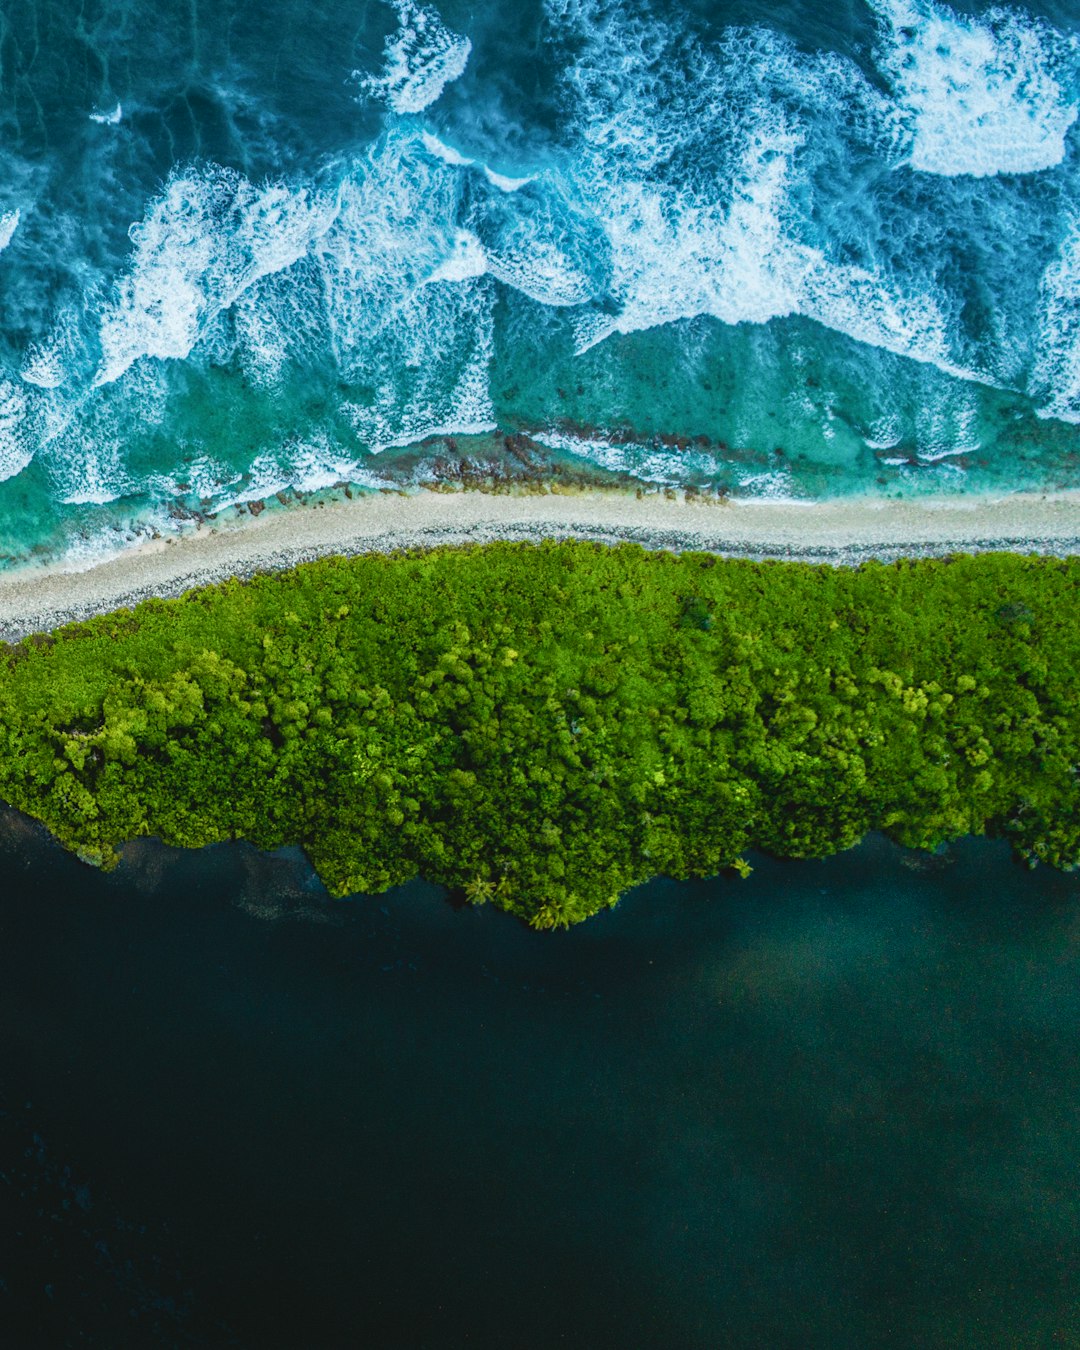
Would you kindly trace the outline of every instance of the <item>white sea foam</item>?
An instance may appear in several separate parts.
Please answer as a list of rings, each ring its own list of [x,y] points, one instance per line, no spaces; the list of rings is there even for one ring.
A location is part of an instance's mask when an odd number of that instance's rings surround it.
[[[344,480],[356,482],[363,476],[363,470],[355,458],[343,452],[323,429],[317,429],[302,437],[293,436],[276,446],[260,453],[243,474],[229,470],[226,465],[203,459],[194,466],[186,482],[188,492],[200,496],[215,512],[292,488],[302,492],[320,491]],[[177,482],[164,480],[157,486],[162,495],[172,496],[180,495]]]
[[[960,384],[946,386],[920,405],[916,415],[916,446],[920,460],[930,463],[977,452],[979,448],[977,402],[971,386]]]
[[[398,16],[398,29],[387,40],[384,52],[384,70],[379,76],[360,80],[363,92],[382,99],[398,114],[416,114],[428,107],[440,97],[446,85],[458,79],[465,71],[471,50],[471,41],[447,28],[434,8],[408,0],[390,0]]]
[[[312,250],[320,275],[332,346],[339,365],[348,373],[385,331],[401,329],[401,307],[414,300],[435,271],[454,256],[457,233],[457,187],[459,170],[425,153],[421,140],[408,134],[391,134],[343,180],[338,189],[333,221]],[[409,343],[424,343],[424,333],[408,335]]]
[[[97,391],[66,386],[56,389],[41,388],[33,391],[37,458],[47,468],[56,500],[69,504],[103,504],[143,492],[146,481],[129,467],[127,460],[134,422],[144,433],[162,425],[168,416],[169,382],[161,366],[145,361],[129,372],[122,386],[107,386]]]
[[[470,199],[469,225],[482,243],[490,272],[505,284],[548,307],[575,306],[599,296],[609,283],[609,240],[593,218],[575,207],[551,184],[525,185],[513,193],[490,189],[486,179],[476,184]]]
[[[551,449],[576,456],[615,473],[631,473],[643,482],[674,483],[692,481],[697,474],[708,476],[715,472],[715,461],[707,454],[670,451],[654,444],[612,439],[608,436],[599,434],[585,437],[554,426],[533,432],[535,440]]]
[[[101,361],[95,382],[100,385],[117,380],[139,358],[180,359],[187,357],[211,321],[260,278],[286,269],[307,253],[313,239],[327,228],[333,215],[333,204],[309,189],[291,190],[277,183],[256,187],[234,171],[213,167],[172,176],[149,214],[130,230],[134,251],[129,271],[117,284],[113,301],[102,317],[100,329]]]
[[[20,222],[21,216],[20,209],[11,211],[0,214],[0,251],[6,248],[10,243]]]
[[[518,177],[507,176],[497,172],[485,165],[483,171],[489,182],[506,193],[513,193],[533,182],[537,181],[537,174]]]
[[[287,481],[343,471],[357,453],[494,427],[491,386],[496,300],[508,288],[547,310],[562,307],[581,354],[607,337],[706,316],[734,326],[802,315],[855,340],[971,380],[993,381],[1005,367],[1022,381],[1031,365],[1030,349],[1002,327],[991,338],[1011,359],[977,361],[957,319],[964,303],[944,282],[933,215],[922,202],[918,236],[901,185],[932,193],[968,190],[891,171],[918,141],[917,120],[870,85],[850,61],[807,53],[767,29],[732,30],[710,47],[633,9],[638,0],[567,0],[559,22],[571,29],[565,66],[566,142],[533,175],[511,178],[490,170],[482,152],[441,139],[412,116],[462,51],[432,11],[402,0],[397,46],[409,32],[431,56],[389,66],[378,84],[392,113],[368,154],[339,166],[337,183],[254,184],[233,171],[207,165],[176,171],[132,231],[130,261],[98,316],[100,352],[94,391],[76,416],[72,351],[48,339],[27,352],[22,379],[37,388],[34,416],[65,499],[102,501],[132,489],[120,452],[122,402],[162,417],[169,377],[161,362],[191,357],[207,366],[239,362],[249,386],[276,390],[295,368],[335,366],[342,385],[336,434],[304,464],[280,446],[268,454]],[[1040,350],[1033,382],[1047,415],[1080,421],[1076,307],[1080,245],[1067,245],[1043,278]],[[923,458],[961,452],[975,442],[975,403],[937,404],[931,398],[922,413],[903,412],[903,437],[914,434]],[[693,454],[585,440],[577,452],[613,467],[675,482],[696,471]],[[855,434],[820,395],[800,412],[840,446]],[[214,501],[252,488],[215,464],[202,483]],[[762,430],[743,409],[731,434],[738,443],[753,443]],[[870,438],[884,447],[903,440],[891,423]],[[682,323],[684,343],[712,325]],[[85,465],[96,444],[102,448],[96,479]],[[976,186],[1003,195],[1008,183]]]
[[[796,309],[796,272],[785,249],[779,212],[790,171],[790,155],[799,137],[763,110],[760,122],[748,138],[734,179],[730,204],[627,174],[597,185],[595,202],[613,251],[612,289],[619,311],[611,316],[606,330],[628,333],[700,314],[710,314],[726,323],[763,322]],[[606,336],[605,326],[597,325],[589,338],[588,346]]]
[[[467,167],[474,164],[475,160],[464,155],[459,151],[428,131],[421,131],[421,141],[427,151],[446,163],[456,167]]]
[[[605,253],[606,242],[600,230],[571,206],[553,184],[541,183],[538,175],[514,179],[503,177],[426,131],[419,139],[431,156],[454,169],[480,171],[482,180],[474,173],[463,218],[465,227],[452,230],[451,249],[431,273],[430,280],[463,280],[488,273],[529,297],[549,306],[579,305],[597,294],[596,257]],[[539,185],[532,193],[522,192],[532,184]]]
[[[931,0],[871,0],[882,21],[883,36],[877,60],[893,87],[911,138],[908,158],[914,169],[933,174],[985,176],[1002,173],[1028,173],[1044,170],[1064,160],[1066,134],[1080,111],[1061,83],[1063,69],[1076,69],[1078,48],[1048,26],[1016,11],[997,9],[972,19]]]
[[[903,438],[903,426],[899,417],[893,412],[876,419],[864,439],[865,445],[872,450],[881,451],[897,448]],[[904,458],[897,460],[886,460],[885,463],[904,463]]]
[[[547,428],[533,433],[535,440],[551,449],[574,455],[614,472],[639,472],[638,467],[647,453],[645,447],[623,442],[616,443],[603,436],[582,437],[556,428]]]
[[[1037,341],[1037,353],[1032,383],[1042,402],[1039,414],[1080,425],[1080,215],[1072,221],[1055,259],[1046,270],[1042,278],[1041,291],[1043,304]]]
[[[100,321],[101,360],[96,386],[132,379],[131,367],[142,357],[185,359],[198,347],[201,358],[223,365],[238,355],[252,384],[274,385],[290,360],[305,352],[323,361],[330,351],[348,382],[374,390],[370,405],[348,404],[345,414],[366,444],[377,449],[438,432],[488,429],[494,424],[487,372],[492,350],[492,303],[486,251],[473,232],[459,224],[461,177],[467,166],[439,151],[441,144],[412,132],[390,134],[346,175],[333,195],[279,185],[257,187],[233,173],[212,167],[174,177],[143,222],[132,230],[133,259]],[[27,369],[42,384],[56,375],[43,349]],[[507,273],[510,264],[500,254],[493,269]]]
[[[819,166],[821,132],[805,119],[813,114],[829,125],[842,121],[885,144],[892,135],[886,106],[849,62],[803,55],[777,35],[763,30],[731,31],[718,51],[705,51],[646,19],[629,19],[618,5],[590,0],[576,6],[584,47],[567,77],[580,118],[582,152],[573,183],[612,243],[614,313],[584,315],[577,324],[579,352],[617,331],[627,333],[707,313],[727,324],[760,323],[797,312],[861,341],[968,377],[972,373],[952,348],[945,309],[933,275],[919,289],[881,264],[866,266],[833,258],[823,245],[820,226],[805,216],[810,174]],[[665,166],[674,158],[707,166],[693,176],[668,177]],[[675,86],[669,81],[680,64],[693,76]]]
[[[121,103],[117,102],[114,108],[108,111],[93,110],[89,115],[89,120],[97,124],[115,126],[120,124],[123,114]]]
[[[362,443],[373,453],[421,441],[433,435],[476,434],[495,429],[496,421],[490,393],[489,369],[493,354],[492,295],[490,280],[473,278],[460,283],[428,285],[410,299],[401,314],[401,328],[384,332],[384,343],[364,354],[363,367],[376,392],[374,400],[368,404],[348,403],[342,409]]]
[[[766,501],[772,504],[795,504],[806,501],[793,490],[792,478],[786,471],[772,470],[763,472],[745,474],[740,483],[742,501],[747,504],[757,501]]]
[[[457,230],[454,236],[450,255],[437,265],[428,278],[428,283],[443,281],[460,282],[485,275],[488,270],[488,259],[482,246],[474,234],[466,229]]]
[[[20,372],[21,379],[26,383],[44,390],[56,389],[69,380],[76,361],[75,351],[78,344],[77,317],[70,309],[64,309],[57,315],[51,333],[27,349]]]
[[[104,505],[114,501],[123,495],[123,490],[112,481],[113,475],[109,473],[110,460],[118,464],[120,457],[120,446],[100,447],[92,458],[87,458],[85,477],[81,486],[62,496],[60,500],[66,505]]]
[[[688,484],[715,475],[716,461],[710,454],[668,450],[652,444],[614,440],[604,435],[584,437],[559,428],[545,428],[534,433],[534,439],[551,449],[577,457],[615,473],[632,473],[637,480],[659,484]],[[793,492],[790,474],[783,470],[756,471],[731,465],[731,479],[753,499],[777,501],[798,499]]]
[[[314,248],[327,327],[337,364],[350,382],[374,391],[369,402],[349,401],[342,410],[365,445],[377,450],[438,434],[488,429],[495,423],[487,376],[493,348],[493,294],[481,244],[459,221],[461,175],[469,170],[432,155],[419,136],[407,132],[390,135],[339,188],[335,220]]]
[[[102,435],[103,425],[108,419],[102,419],[91,436],[74,420],[68,423],[68,433],[48,446],[48,459],[59,501],[69,505],[104,505],[132,492],[137,492],[140,486],[125,467],[125,448],[128,441],[129,429],[113,427],[112,435]]]
[[[62,353],[58,347],[47,342],[34,345],[27,352],[20,375],[24,382],[45,389],[57,388],[65,381],[66,373]]]
[[[477,163],[476,159],[466,156],[428,131],[422,131],[421,136],[422,143],[429,152],[449,164],[458,167],[470,167]],[[480,164],[480,168],[489,182],[504,192],[513,193],[530,183],[537,181],[538,175],[534,174],[517,177],[508,176],[497,172],[485,164]]]
[[[808,267],[802,277],[800,312],[860,342],[930,365],[963,379],[980,378],[989,383],[988,379],[959,364],[950,353],[948,326],[939,301],[931,291],[905,295],[897,284],[857,266],[841,266],[828,262],[820,252],[807,250],[804,256]]]
[[[0,481],[13,477],[24,469],[32,460],[34,453],[34,444],[28,423],[27,399],[23,391],[6,379],[0,378]]]

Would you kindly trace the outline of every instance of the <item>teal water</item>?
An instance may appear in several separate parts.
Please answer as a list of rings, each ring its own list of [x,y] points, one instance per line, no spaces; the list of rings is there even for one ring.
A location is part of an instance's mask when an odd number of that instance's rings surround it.
[[[703,484],[749,495],[931,494],[1080,487],[1080,15],[1073,0],[1008,5],[936,0],[438,0],[4,0],[0,7],[0,562],[108,551],[126,538],[282,489],[409,482],[524,432],[527,455],[661,484]],[[827,863],[757,861],[749,883],[652,884],[571,934],[536,934],[489,910],[456,909],[430,886],[329,905],[302,860],[228,848],[180,857],[143,843],[110,878],[88,871],[8,814],[0,822],[0,1344],[9,1347],[478,1347],[832,1350],[1078,1345],[1080,881],[1013,867],[998,846],[970,841],[927,861],[873,841]]]
[[[0,13],[0,545],[4,557],[110,548],[134,527],[174,529],[170,508],[210,509],[291,486],[397,481],[411,472],[394,450],[433,437],[524,431],[559,455],[657,483],[711,484],[750,494],[923,493],[1075,486],[1080,478],[1080,16],[1067,0],[1012,7],[919,0],[723,0],[515,0],[515,4],[291,0],[9,0]]]
[[[652,883],[578,930],[540,935],[489,909],[458,909],[420,882],[380,897],[327,904],[301,861],[228,847],[183,856],[143,844],[111,878],[86,869],[8,816],[0,847],[0,1322],[4,1346],[186,1347],[452,1349],[460,1347],[838,1350],[1075,1346],[1080,1336],[1076,1240],[1080,1186],[1080,880],[1012,865],[1003,846],[970,841],[929,860],[875,840],[824,863],[757,860],[749,882]]]

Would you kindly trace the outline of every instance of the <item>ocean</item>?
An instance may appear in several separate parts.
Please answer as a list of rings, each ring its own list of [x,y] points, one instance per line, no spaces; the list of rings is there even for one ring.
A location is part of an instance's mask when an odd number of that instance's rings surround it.
[[[5,0],[0,26],[0,565],[113,550],[125,540],[240,501],[347,481],[371,488],[453,474],[464,444],[481,459],[514,445],[590,476],[773,497],[1059,490],[1080,484],[1080,13],[1070,0],[1011,7],[904,0],[648,3],[643,0],[445,0],[437,7],[408,0]]]
[[[0,829],[0,1337],[13,1350],[66,1346],[425,1350],[641,1346],[664,1350],[842,1350],[1076,1345],[1078,1338],[1075,1249],[1080,1189],[1080,879],[1011,864],[1004,844],[969,840],[927,859],[872,837],[856,850],[819,863],[756,859],[749,881],[654,882],[570,933],[540,934],[491,909],[453,908],[444,893],[418,882],[382,896],[328,903],[303,860],[229,845],[187,855],[142,842],[112,877],[91,872],[11,814]]]
[[[1074,0],[1007,6],[928,0],[439,0],[0,0],[0,567],[93,557],[246,501],[348,485],[354,494],[486,470],[776,498],[1048,492],[1080,487],[1080,12]],[[1080,1184],[1080,879],[1011,864],[1005,844],[973,840],[916,856],[875,837],[825,862],[755,858],[749,881],[652,882],[572,932],[540,933],[418,881],[382,896],[330,902],[301,855],[232,845],[182,854],[141,839],[108,876],[65,854],[24,817],[0,813],[0,1345],[12,1347],[460,1350],[1005,1348],[1079,1345],[1076,1254]]]

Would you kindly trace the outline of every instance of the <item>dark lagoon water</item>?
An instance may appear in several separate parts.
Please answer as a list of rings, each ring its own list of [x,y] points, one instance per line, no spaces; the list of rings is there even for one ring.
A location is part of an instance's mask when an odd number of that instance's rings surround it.
[[[1032,0],[1008,7],[979,0],[512,0],[5,0],[0,26],[0,563],[39,552],[102,552],[138,528],[173,529],[172,510],[206,510],[291,487],[397,482],[417,472],[408,446],[466,436],[527,432],[540,452],[655,483],[719,485],[754,496],[1058,487],[1080,483],[1080,11],[1072,0]]]
[[[572,933],[540,935],[493,911],[460,909],[419,881],[385,896],[328,904],[301,859],[229,847],[184,856],[143,844],[111,878],[89,871],[9,816],[0,854],[0,1337],[5,1346],[478,1347],[1044,1347],[1079,1344],[1080,882],[1049,871],[1024,872],[995,844],[968,842],[927,860],[873,839],[831,862],[756,861],[749,882],[653,883]]]

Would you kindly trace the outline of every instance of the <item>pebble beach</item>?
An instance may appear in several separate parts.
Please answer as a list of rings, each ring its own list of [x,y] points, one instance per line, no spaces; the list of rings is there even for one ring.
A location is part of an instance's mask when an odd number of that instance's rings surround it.
[[[150,540],[75,571],[73,564],[27,565],[0,575],[0,637],[9,642],[149,598],[176,596],[194,587],[289,567],[324,556],[487,543],[495,540],[538,541],[549,538],[582,538],[604,543],[635,542],[647,548],[708,551],[725,556],[855,565],[868,560],[992,550],[1068,555],[1080,551],[1080,494],[981,496],[911,500],[859,497],[810,502],[689,497],[673,491],[640,495],[627,490],[498,493],[424,490],[406,493],[325,494],[253,514],[247,510],[197,522],[174,535]]]

